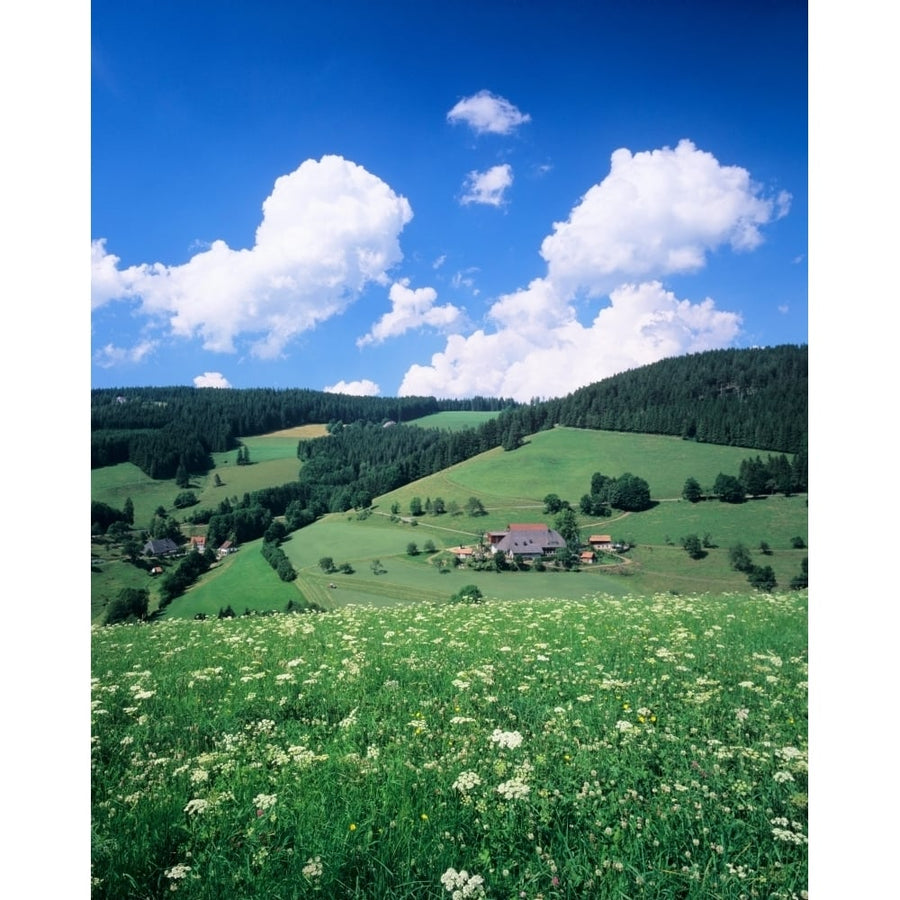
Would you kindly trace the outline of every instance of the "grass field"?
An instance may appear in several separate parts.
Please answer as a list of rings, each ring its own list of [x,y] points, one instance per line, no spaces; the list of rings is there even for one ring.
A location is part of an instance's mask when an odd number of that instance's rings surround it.
[[[462,430],[466,428],[476,428],[484,422],[497,417],[499,413],[486,411],[445,411],[422,417],[406,423],[427,428],[438,428],[453,431]]]
[[[734,505],[713,501],[691,504],[678,498],[688,475],[709,487],[719,472],[736,473],[741,462],[754,451],[688,442],[673,438],[558,428],[532,436],[525,446],[509,454],[498,448],[376,499],[374,514],[362,520],[355,513],[328,516],[293,535],[283,548],[299,574],[295,585],[284,585],[261,558],[257,542],[246,546],[239,559],[209,574],[165,613],[176,618],[213,613],[230,603],[235,610],[282,610],[292,595],[330,609],[349,603],[409,603],[446,599],[467,582],[476,584],[487,596],[509,599],[553,595],[575,600],[590,592],[642,594],[668,590],[686,592],[744,590],[747,577],[729,568],[727,549],[740,541],[755,553],[757,565],[771,565],[781,587],[799,573],[806,550],[792,550],[793,537],[807,543],[807,497],[771,497]],[[406,545],[414,541],[420,549],[430,539],[438,549],[474,543],[482,531],[504,529],[510,522],[553,522],[544,511],[543,497],[553,492],[576,506],[596,470],[615,477],[628,470],[648,480],[656,506],[642,513],[617,513],[606,519],[579,519],[583,538],[599,532],[636,545],[619,571],[586,567],[579,573],[478,573],[465,568],[441,574],[425,555],[407,557]],[[213,507],[222,499],[295,479],[297,471],[296,440],[323,435],[324,426],[246,439],[253,465],[235,466],[235,453],[218,455],[216,467],[197,488],[201,506]],[[170,505],[178,489],[171,483],[152,482],[131,465],[94,471],[94,497],[121,508],[127,495],[134,499],[137,522],[147,521],[157,505]],[[92,622],[101,618],[104,604],[124,586],[155,586],[126,563],[115,563],[92,575]],[[390,519],[391,505],[398,503],[401,516],[407,516],[411,498],[440,498],[463,506],[472,495],[485,505],[487,516],[449,515],[418,517],[415,525]],[[680,539],[690,534],[709,537],[713,546],[702,560],[691,560],[680,546]],[[324,574],[317,563],[324,556],[353,565],[354,575]],[[387,571],[374,576],[370,565],[379,558]],[[771,557],[756,553],[763,540],[773,549]],[[226,486],[213,487],[216,472]]]
[[[808,896],[807,594],[742,594],[493,601],[478,605],[352,606],[330,613],[111,626],[92,631],[92,897],[98,900],[141,900],[176,895],[194,900],[229,897],[412,900],[472,898],[699,900],[799,900]]]

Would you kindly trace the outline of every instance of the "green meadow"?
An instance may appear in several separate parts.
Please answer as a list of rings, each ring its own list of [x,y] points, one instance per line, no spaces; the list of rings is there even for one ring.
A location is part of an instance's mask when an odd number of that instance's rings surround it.
[[[331,898],[392,900],[641,898],[645,900],[799,900],[808,896],[807,593],[560,597],[466,604],[354,605],[328,612],[110,626],[91,630],[91,896],[96,900],[263,898]]]
[[[283,584],[262,558],[255,541],[206,575],[165,612],[174,619],[214,613],[229,605],[237,612],[283,610],[291,599],[329,609],[352,603],[413,603],[446,599],[467,583],[476,584],[487,597],[510,599],[553,595],[574,600],[596,591],[616,596],[662,591],[721,592],[747,589],[746,576],[730,568],[727,549],[740,541],[752,551],[756,565],[770,565],[781,587],[799,573],[806,549],[793,549],[794,538],[808,542],[806,496],[760,498],[736,505],[710,501],[691,504],[679,498],[685,479],[693,476],[707,489],[720,472],[736,473],[741,461],[756,451],[696,443],[668,437],[555,428],[532,436],[515,452],[496,449],[377,498],[370,515],[332,514],[291,535],[282,547],[299,575],[295,584]],[[544,513],[543,497],[553,492],[576,508],[595,471],[615,477],[629,471],[647,480],[656,506],[641,513],[616,513],[605,519],[577,517],[583,540],[598,532],[634,546],[617,564],[584,566],[578,572],[480,572],[437,563],[452,560],[446,548],[476,543],[483,531],[502,530],[512,522],[553,522],[553,516]],[[294,480],[298,470],[296,440],[325,434],[324,425],[245,439],[252,465],[235,466],[236,452],[216,455],[216,469],[193,482],[201,507],[214,507],[223,499]],[[169,509],[179,489],[171,482],[154,482],[129,464],[92,472],[92,497],[120,508],[128,495],[134,500],[136,523],[147,522],[159,504]],[[123,587],[150,587],[152,611],[156,606],[155,581],[96,543],[91,552],[106,561],[92,572],[92,621],[102,621],[104,606]],[[458,504],[459,514],[409,516],[409,503],[415,497]],[[682,538],[694,533],[709,544],[703,559],[690,559],[679,544]],[[324,573],[317,563],[324,557],[353,566],[353,574]],[[473,517],[462,511],[471,496],[482,502],[487,514]],[[482,413],[440,413],[448,426]],[[410,542],[421,551],[429,540],[438,552],[407,555]],[[771,547],[771,556],[759,551],[763,541]],[[381,563],[377,575],[371,567],[376,559]],[[225,485],[214,487],[216,473]],[[185,527],[190,534],[205,529]]]
[[[454,431],[477,427],[485,422],[498,416],[499,412],[481,411],[447,411],[436,413],[413,420],[406,424],[411,424],[427,428],[437,428]]]

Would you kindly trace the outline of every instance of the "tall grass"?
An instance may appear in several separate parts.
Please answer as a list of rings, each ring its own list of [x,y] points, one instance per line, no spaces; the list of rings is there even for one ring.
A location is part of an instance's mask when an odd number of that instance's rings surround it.
[[[798,898],[807,888],[806,594],[788,594],[546,600],[342,609],[336,612],[97,628],[92,633],[92,896],[114,898],[183,897],[512,898]]]

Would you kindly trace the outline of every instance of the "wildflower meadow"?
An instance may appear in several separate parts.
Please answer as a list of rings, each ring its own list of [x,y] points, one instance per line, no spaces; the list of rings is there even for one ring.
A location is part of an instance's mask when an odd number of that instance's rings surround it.
[[[524,600],[392,607],[347,607],[337,611],[96,627],[92,633],[92,897],[97,898],[310,898],[544,898],[805,898],[807,894],[807,594],[793,593]]]

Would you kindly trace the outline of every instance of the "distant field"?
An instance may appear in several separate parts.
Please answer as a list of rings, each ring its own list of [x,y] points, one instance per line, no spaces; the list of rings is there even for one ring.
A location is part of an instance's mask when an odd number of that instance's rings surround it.
[[[428,428],[438,428],[453,431],[476,427],[489,420],[498,417],[499,412],[475,411],[446,411],[425,416],[406,423]]]
[[[260,553],[261,541],[254,541],[243,546],[238,552],[227,557],[184,594],[174,600],[165,612],[166,618],[192,618],[199,613],[216,616],[219,610],[230,605],[237,616],[248,610],[259,612],[274,610],[284,611],[289,601],[302,604],[303,596],[295,585],[281,581]]]
[[[248,545],[171,605],[166,616],[188,618],[201,611],[211,616],[230,603],[235,610],[282,610],[290,599],[307,600],[329,609],[352,603],[383,605],[442,601],[470,582],[478,585],[486,596],[508,599],[554,595],[574,600],[597,590],[616,596],[669,590],[722,592],[747,589],[746,577],[730,568],[726,552],[738,541],[748,545],[758,565],[771,565],[782,588],[799,572],[805,551],[791,548],[793,537],[808,542],[806,497],[771,497],[734,505],[711,500],[692,505],[679,498],[686,477],[692,476],[708,489],[720,471],[736,475],[740,462],[756,451],[682,441],[675,438],[558,428],[531,436],[523,447],[510,453],[495,449],[376,499],[373,514],[361,520],[356,513],[333,514],[294,534],[282,547],[299,574],[294,585],[283,584],[261,557],[258,541]],[[617,513],[606,519],[578,518],[583,538],[599,532],[636,545],[618,571],[585,566],[580,573],[478,572],[465,568],[442,574],[425,553],[410,558],[406,544],[432,541],[438,549],[476,542],[483,531],[501,530],[512,522],[552,522],[553,516],[544,513],[543,497],[552,492],[576,506],[596,470],[615,477],[629,471],[648,480],[656,506],[642,513]],[[236,466],[236,451],[216,455],[216,468],[194,484],[202,507],[214,507],[223,498],[294,480],[300,467],[296,455],[297,434],[278,433],[246,439],[252,465]],[[170,508],[178,489],[170,482],[153,482],[132,466],[124,465],[92,472],[93,496],[120,509],[127,495],[135,502],[136,523],[149,522],[156,505]],[[488,515],[425,515],[412,522],[391,521],[391,505],[398,503],[400,517],[409,518],[409,500],[439,497],[462,508],[472,495],[482,502]],[[132,566],[115,562],[93,576],[92,604],[94,621],[118,586],[139,586]],[[714,543],[703,560],[691,560],[680,546],[681,538],[693,533]],[[353,565],[354,575],[324,574],[317,563],[324,556]],[[768,557],[757,552],[763,540],[775,551]],[[447,413],[439,417],[487,416],[493,414]],[[386,572],[375,575],[370,567],[377,558]],[[306,435],[324,434],[324,426],[303,429]],[[213,487],[216,473],[225,486]]]
[[[509,504],[514,499],[522,503],[540,503],[547,494],[554,493],[576,506],[581,496],[589,492],[591,476],[598,471],[614,478],[628,471],[647,480],[653,499],[680,497],[686,478],[695,477],[705,489],[710,489],[720,472],[736,475],[741,461],[758,453],[752,450],[689,442],[674,437],[557,428],[530,436],[523,447],[509,453],[497,448],[387,494],[378,501],[386,509],[396,500],[405,512],[413,495],[421,498],[441,496],[445,501],[454,499],[462,505],[469,496],[476,496],[488,507]]]
[[[249,452],[251,465],[236,466],[237,450],[212,454],[214,466],[206,475],[194,475],[191,480],[191,488],[199,498],[198,507],[214,507],[227,497],[242,497],[244,493],[296,480],[300,467],[297,457],[298,440],[320,437],[327,434],[325,425],[306,425],[269,434],[239,439]],[[170,512],[174,511],[174,499],[181,490],[172,479],[160,481],[152,479],[131,463],[124,463],[91,471],[91,498],[121,510],[127,497],[131,497],[135,510],[135,523],[139,528],[148,525],[156,508],[161,505]],[[214,486],[217,474],[223,483],[221,487]]]

